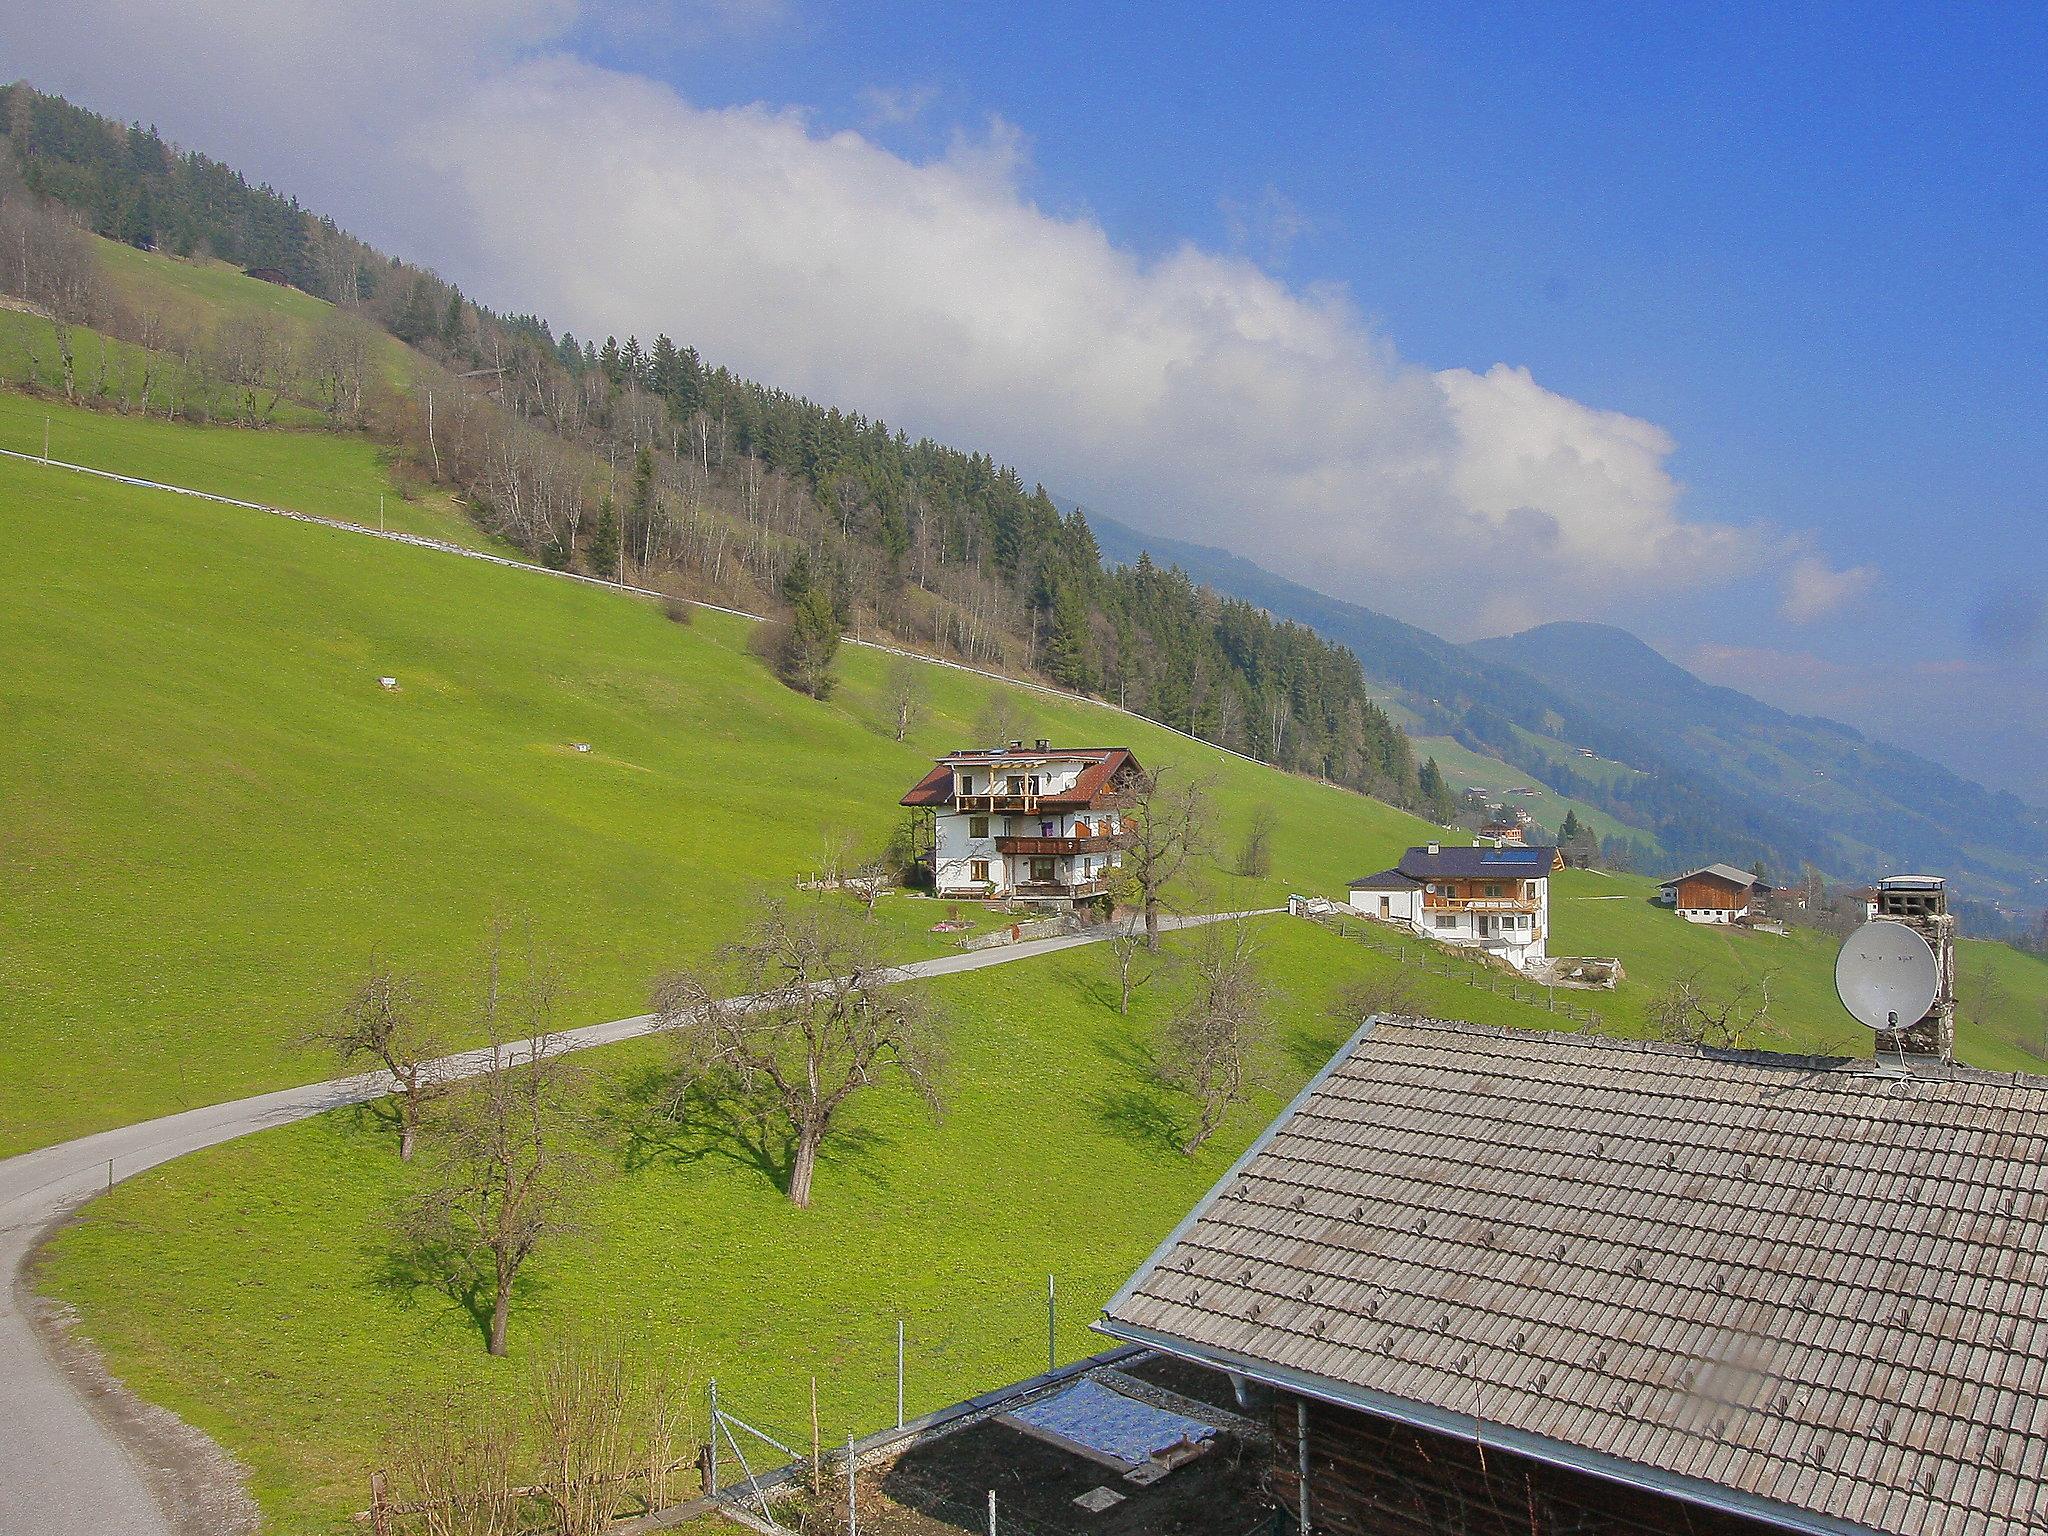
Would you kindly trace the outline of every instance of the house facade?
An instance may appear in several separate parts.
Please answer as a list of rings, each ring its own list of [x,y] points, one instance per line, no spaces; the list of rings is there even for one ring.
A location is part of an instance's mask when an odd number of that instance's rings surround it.
[[[1753,873],[1726,864],[1715,863],[1661,882],[1657,901],[1673,908],[1684,920],[1704,924],[1728,924],[1750,920],[1759,915],[1761,901],[1773,888]]]
[[[1408,849],[1397,866],[1350,882],[1350,907],[1366,916],[1400,924],[1438,943],[1481,949],[1522,970],[1545,959],[1549,924],[1548,878],[1560,865],[1556,848],[1546,846],[1452,847],[1434,843]]]
[[[1120,857],[1123,816],[1131,788],[1144,771],[1126,748],[1056,748],[1044,740],[947,755],[901,799],[904,806],[933,813],[931,866],[935,893],[950,898],[1029,900],[1059,906],[1107,897]]]

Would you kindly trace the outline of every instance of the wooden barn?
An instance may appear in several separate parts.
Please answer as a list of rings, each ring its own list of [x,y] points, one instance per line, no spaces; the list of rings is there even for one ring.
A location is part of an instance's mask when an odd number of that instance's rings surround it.
[[[1100,1330],[1231,1374],[1276,1431],[1270,1478],[1304,1531],[1386,1536],[1712,1536],[1791,1530],[1819,1536],[1978,1536],[2048,1528],[2048,1080],[1926,1062],[1909,1071],[1870,1062],[1697,1049],[1413,1020],[1374,1020],[1362,1029],[1184,1220],[1106,1307]]]
[[[1758,914],[1760,900],[1774,888],[1755,874],[1726,864],[1715,863],[1660,882],[1658,902],[1673,907],[1680,917],[1698,924],[1726,924],[1749,920]]]

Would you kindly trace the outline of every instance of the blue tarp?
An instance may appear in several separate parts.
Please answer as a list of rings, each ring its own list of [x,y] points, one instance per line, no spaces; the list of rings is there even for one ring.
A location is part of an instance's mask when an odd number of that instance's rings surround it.
[[[1123,1395],[1085,1378],[1059,1392],[1011,1412],[1010,1417],[1135,1466],[1145,1463],[1156,1453],[1182,1441],[1199,1441],[1215,1437],[1216,1428],[1200,1421]]]

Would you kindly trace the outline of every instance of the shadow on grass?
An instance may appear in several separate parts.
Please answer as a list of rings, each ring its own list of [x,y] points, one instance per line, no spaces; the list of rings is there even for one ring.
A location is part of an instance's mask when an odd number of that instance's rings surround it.
[[[772,1103],[729,1084],[706,1080],[679,1087],[673,1072],[650,1067],[624,1079],[598,1112],[598,1127],[628,1173],[656,1167],[685,1168],[707,1163],[725,1163],[765,1178],[780,1194],[788,1195],[798,1140]],[[885,1182],[879,1158],[890,1144],[887,1138],[867,1127],[836,1127],[824,1141],[821,1157],[874,1183]]]

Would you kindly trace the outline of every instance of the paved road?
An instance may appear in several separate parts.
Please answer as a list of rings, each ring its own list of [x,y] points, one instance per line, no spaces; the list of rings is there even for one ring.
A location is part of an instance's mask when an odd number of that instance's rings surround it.
[[[192,1110],[95,1134],[0,1161],[0,1536],[170,1536],[172,1527],[135,1452],[94,1414],[50,1356],[26,1312],[21,1268],[49,1226],[111,1184],[190,1152],[333,1109],[382,1097],[392,1086],[384,1073],[373,1073],[288,1089]],[[902,979],[932,978],[1005,964],[1098,941],[1106,935],[1098,931],[907,963],[895,973]],[[653,1031],[654,1015],[641,1015],[563,1032],[553,1038],[556,1047],[577,1050],[623,1041]],[[476,1072],[488,1059],[488,1052],[472,1051],[446,1059],[451,1076]],[[1263,913],[1209,915],[1168,921],[1174,928]]]

